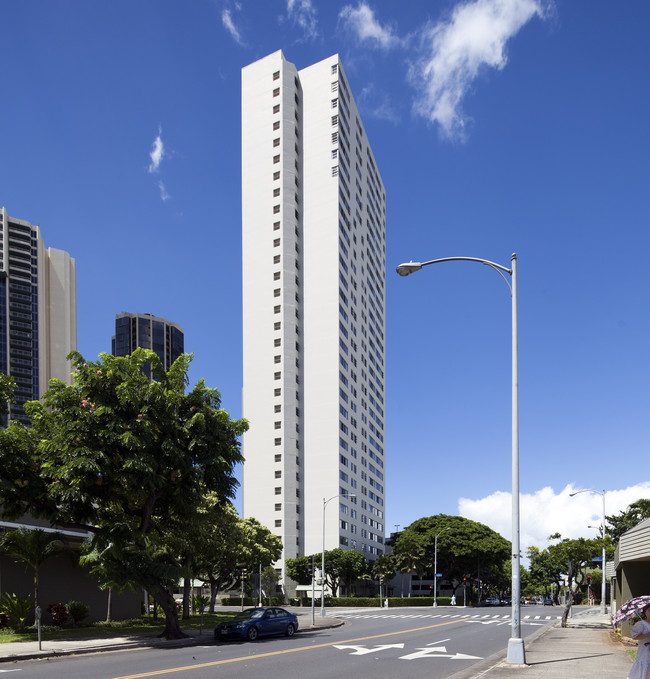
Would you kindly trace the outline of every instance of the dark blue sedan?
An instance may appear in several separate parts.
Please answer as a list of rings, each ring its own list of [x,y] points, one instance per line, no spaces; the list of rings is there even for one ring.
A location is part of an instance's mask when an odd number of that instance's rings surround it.
[[[298,620],[296,615],[282,608],[276,607],[262,607],[246,609],[231,620],[221,623],[215,628],[214,635],[216,640],[241,639],[256,640],[259,636],[276,635],[285,635],[291,637],[298,629]]]

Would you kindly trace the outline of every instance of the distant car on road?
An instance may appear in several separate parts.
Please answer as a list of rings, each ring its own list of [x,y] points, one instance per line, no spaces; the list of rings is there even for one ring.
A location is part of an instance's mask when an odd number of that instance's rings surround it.
[[[553,602],[552,598],[545,598],[543,602],[543,605],[548,605],[552,606],[554,602]]]
[[[500,602],[499,598],[493,597],[488,597],[483,601],[483,605],[486,606],[500,606],[501,602]]]
[[[510,606],[512,602],[512,601],[511,597],[505,597],[507,598],[502,598],[500,602],[502,606]]]
[[[293,636],[298,629],[298,620],[296,615],[282,608],[276,607],[247,608],[232,619],[219,624],[214,631],[214,638],[218,640],[239,639],[246,639],[253,641],[262,636],[279,635]]]

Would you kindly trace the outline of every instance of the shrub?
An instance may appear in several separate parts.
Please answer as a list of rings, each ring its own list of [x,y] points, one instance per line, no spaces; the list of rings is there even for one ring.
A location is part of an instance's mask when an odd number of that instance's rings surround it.
[[[209,605],[210,601],[209,597],[204,595],[198,595],[193,598],[192,603],[193,611],[197,613],[201,612]]]
[[[221,605],[226,606],[237,606],[241,604],[241,597],[224,597],[221,601]],[[284,596],[276,596],[270,598],[270,603],[268,598],[265,598],[266,605],[275,606],[281,606],[285,604]],[[257,606],[259,602],[257,598],[248,597],[244,597],[244,607],[253,607]]]
[[[69,614],[72,618],[74,623],[78,623],[88,617],[90,609],[89,605],[86,604],[80,601],[72,600],[67,602],[65,606]]]
[[[27,595],[23,597],[6,592],[0,599],[0,610],[14,620],[16,630],[21,631],[24,627],[26,617],[28,616],[32,609],[32,604],[31,597]]]
[[[65,605],[62,603],[50,603],[47,608],[47,609],[51,616],[53,625],[58,626],[63,626],[67,622],[68,616],[68,612]]]

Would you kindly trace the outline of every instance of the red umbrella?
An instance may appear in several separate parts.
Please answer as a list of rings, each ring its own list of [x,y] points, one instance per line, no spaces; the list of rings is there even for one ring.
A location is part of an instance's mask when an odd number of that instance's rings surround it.
[[[621,606],[612,619],[612,624],[615,625],[639,615],[642,610],[650,605],[650,595],[643,595],[629,600]]]

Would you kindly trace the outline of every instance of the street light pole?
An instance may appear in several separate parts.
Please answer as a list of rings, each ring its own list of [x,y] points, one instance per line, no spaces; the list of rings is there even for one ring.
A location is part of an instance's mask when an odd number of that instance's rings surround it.
[[[437,553],[437,547],[438,537],[445,531],[450,529],[449,525],[441,531],[435,536],[434,543],[434,596],[433,607],[437,607]]]
[[[581,493],[586,492],[598,494],[602,496],[602,538],[603,542],[602,551],[602,572],[601,595],[600,613],[605,615],[607,611],[606,602],[606,564],[605,529],[606,511],[605,506],[606,494],[606,490],[601,491],[590,489],[584,489],[570,494],[571,498]]]
[[[326,514],[325,512],[327,504],[331,501],[339,497],[350,498],[355,498],[357,495],[345,493],[346,494],[340,493],[327,499],[323,498],[323,509],[322,532],[322,543],[321,566],[321,616],[326,616],[324,603],[325,589],[325,520]]]
[[[512,582],[511,586],[512,604],[511,637],[508,642],[507,659],[508,664],[525,664],[525,650],[521,634],[520,613],[520,529],[519,506],[519,445],[518,344],[517,293],[517,277],[516,254],[513,252],[511,259],[511,269],[485,259],[468,257],[451,257],[432,260],[425,262],[410,262],[399,265],[396,270],[403,277],[418,271],[424,266],[449,261],[473,261],[489,266],[502,276],[510,288],[512,303]],[[504,274],[509,274],[511,281],[510,283]]]

